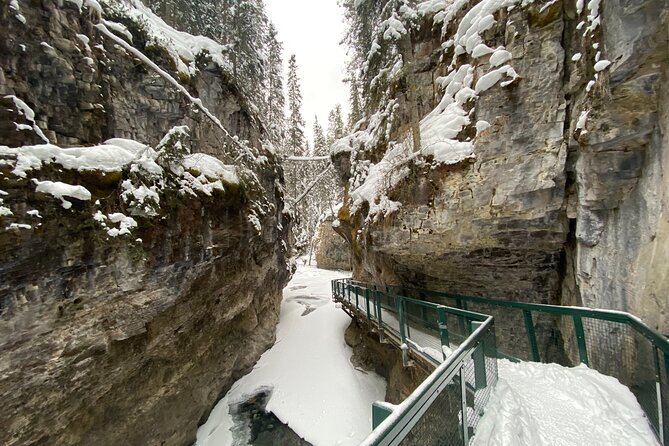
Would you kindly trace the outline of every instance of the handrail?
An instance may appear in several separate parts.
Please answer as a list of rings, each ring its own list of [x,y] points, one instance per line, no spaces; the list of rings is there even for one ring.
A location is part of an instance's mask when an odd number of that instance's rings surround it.
[[[544,304],[520,302],[493,298],[489,298],[428,290],[409,287],[402,287],[394,285],[388,285],[385,287],[397,288],[404,290],[408,290],[430,295],[455,299],[459,299],[468,302],[540,312],[544,313],[585,317],[628,324],[639,331],[646,337],[657,345],[665,354],[669,355],[669,339],[651,327],[647,326],[641,319],[629,313],[615,310],[599,309],[594,309],[585,307],[571,306],[564,306]]]
[[[559,348],[572,360],[577,360],[605,374],[613,375],[629,386],[639,401],[661,443],[669,446],[669,398],[669,339],[647,325],[638,317],[621,311],[520,302],[390,285],[379,286],[349,279],[333,281],[333,296],[341,284],[341,291],[351,293],[351,288],[355,288],[360,301],[359,291],[367,290],[363,296],[364,304],[369,306],[370,294],[375,303],[379,303],[378,294],[396,300],[400,321],[403,317],[403,308],[407,305],[423,305],[427,302],[437,308],[467,320],[464,329],[460,325],[458,339],[466,338],[463,345],[471,339],[471,321],[486,320],[491,316],[473,311],[467,306],[489,306],[483,313],[492,312],[501,325],[503,346],[497,352],[497,356],[515,360],[525,357],[535,361],[552,361],[546,341],[556,342],[552,348]],[[448,345],[454,328],[458,331],[458,327],[449,327],[440,318],[438,326],[443,346]],[[527,338],[527,344],[517,343],[518,335],[524,331]],[[452,362],[450,357],[437,367],[440,371]],[[445,305],[447,300],[454,301],[460,309]],[[406,296],[417,294],[431,302]],[[408,319],[420,321],[420,317],[411,314]],[[405,337],[400,323],[400,334],[404,343]],[[382,335],[384,326],[379,320],[379,330]],[[616,353],[622,360],[611,360]],[[407,349],[412,348],[409,341]],[[368,309],[367,318],[371,318]]]
[[[373,434],[363,441],[360,446],[382,446],[398,444],[403,439],[402,432],[410,430],[420,416],[426,412],[429,406],[429,398],[447,383],[453,380],[456,374],[460,372],[464,361],[471,356],[486,331],[493,327],[493,318],[488,316],[485,320],[449,358],[437,367],[401,405],[397,406],[389,416],[375,429]]]
[[[401,349],[404,365],[410,365],[409,354],[422,358],[435,369],[411,396],[400,405],[392,407],[386,403],[375,403],[373,410],[374,434],[362,444],[378,446],[400,444],[416,424],[430,424],[424,417],[438,399],[447,400],[454,398],[445,387],[459,381],[457,401],[449,403],[460,405],[460,413],[465,415],[448,418],[452,430],[459,431],[458,438],[466,444],[470,428],[478,422],[478,416],[470,416],[471,420],[467,421],[467,413],[482,413],[497,380],[496,358],[492,363],[490,358],[496,357],[493,317],[476,312],[387,293],[360,282],[346,279],[332,281],[332,289],[335,300],[342,303],[350,313],[359,315],[374,325],[382,339],[388,334]],[[455,319],[458,325],[449,337],[448,318]],[[467,398],[468,394],[479,395],[473,398]],[[458,345],[456,338],[465,340]],[[457,346],[454,351],[450,352],[452,346]]]

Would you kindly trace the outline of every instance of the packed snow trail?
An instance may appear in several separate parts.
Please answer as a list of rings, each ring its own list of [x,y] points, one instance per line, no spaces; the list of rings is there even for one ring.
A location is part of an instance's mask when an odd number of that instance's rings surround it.
[[[572,368],[563,367],[556,364],[545,364],[530,362],[513,363],[506,360],[498,360],[499,380],[496,388],[477,429],[471,446],[654,446],[658,444],[645,415],[631,391],[616,379],[602,374],[584,365]]]
[[[371,433],[371,406],[374,401],[385,399],[386,382],[379,375],[357,371],[349,361],[352,351],[344,342],[344,333],[351,319],[331,301],[331,279],[344,277],[346,273],[321,270],[313,267],[301,266],[285,290],[275,345],[262,356],[251,373],[239,380],[216,406],[205,424],[198,429],[196,446],[226,446],[238,443],[244,439],[234,438],[232,433],[233,421],[229,411],[230,404],[242,402],[262,389],[274,389],[266,408],[299,435],[315,446],[357,445]]]

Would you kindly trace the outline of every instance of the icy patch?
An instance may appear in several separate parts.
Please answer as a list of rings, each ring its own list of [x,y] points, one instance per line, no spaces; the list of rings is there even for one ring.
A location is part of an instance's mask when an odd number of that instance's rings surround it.
[[[491,127],[491,124],[488,122],[484,120],[481,120],[476,123],[477,136],[481,133],[487,129]]]
[[[23,24],[26,24],[26,20],[24,16],[20,13],[20,8],[17,0],[11,0],[9,4],[9,8],[15,13],[15,18],[20,22]]]
[[[478,58],[488,54],[493,53],[494,50],[490,48],[486,45],[482,43],[480,44],[479,44],[473,49],[472,53],[472,57],[474,58]]]
[[[106,20],[102,20],[102,23],[108,28],[121,35],[125,37],[128,42],[133,43],[133,38],[132,33],[129,32],[126,26],[120,23],[115,22]]]
[[[508,51],[502,48],[500,48],[494,51],[493,56],[490,56],[489,62],[492,67],[496,67],[512,59],[512,54]]]
[[[576,129],[585,129],[586,124],[589,113],[589,111],[585,111],[581,112],[576,125]]]
[[[183,165],[186,170],[192,170],[197,172],[212,180],[220,179],[228,183],[235,184],[239,184],[239,179],[237,175],[235,166],[225,164],[221,161],[209,155],[197,153],[185,156],[183,160]]]
[[[476,93],[480,93],[486,91],[499,82],[504,76],[508,76],[514,79],[518,77],[514,69],[509,65],[505,65],[484,75],[478,80],[474,89]]]
[[[136,221],[132,218],[127,216],[122,213],[114,213],[107,216],[107,217],[111,223],[118,224],[118,228],[112,228],[107,230],[108,236],[114,237],[131,234],[130,229],[135,228],[138,226]]]
[[[27,224],[12,223],[5,229],[24,229],[28,230],[32,229],[32,226]]]

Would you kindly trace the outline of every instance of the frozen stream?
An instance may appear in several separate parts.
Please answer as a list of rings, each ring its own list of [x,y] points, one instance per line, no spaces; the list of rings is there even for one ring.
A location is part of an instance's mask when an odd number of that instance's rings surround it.
[[[374,401],[385,399],[386,382],[376,374],[363,372],[354,368],[349,361],[352,351],[344,342],[344,332],[351,319],[331,301],[331,279],[345,277],[345,273],[322,270],[313,267],[301,266],[285,290],[275,345],[262,356],[251,373],[238,380],[214,409],[206,423],[199,428],[196,446],[242,446],[261,443],[257,438],[252,442],[251,437],[258,426],[250,428],[248,418],[259,424],[275,428],[277,432],[261,433],[266,437],[282,437],[281,444],[302,444],[290,430],[315,446],[358,445],[371,431],[371,406]],[[271,417],[260,413],[263,407],[291,429],[272,423]],[[251,410],[254,415],[239,416],[240,409]]]

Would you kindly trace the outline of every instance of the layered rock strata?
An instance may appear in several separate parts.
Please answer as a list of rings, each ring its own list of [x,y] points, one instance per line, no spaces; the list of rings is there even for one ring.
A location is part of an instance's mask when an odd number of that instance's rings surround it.
[[[333,215],[324,219],[319,226],[315,251],[316,261],[319,268],[347,271],[351,269],[351,260],[349,247],[345,240],[336,233],[332,227],[332,224],[335,219]]]
[[[154,190],[160,205],[144,212],[123,199],[126,185],[139,179],[133,163],[108,171],[80,170],[56,159],[46,159],[19,175],[16,169],[24,160],[5,147],[0,158],[0,206],[7,210],[0,214],[0,399],[4,402],[0,418],[0,443],[8,445],[51,444],[73,445],[108,444],[182,445],[194,442],[197,426],[229,386],[250,369],[263,351],[273,342],[282,289],[289,277],[286,257],[289,222],[283,212],[282,173],[274,153],[262,147],[263,128],[223,67],[203,52],[192,62],[196,69],[188,76],[177,70],[168,50],[147,42],[146,28],[127,17],[112,17],[132,34],[133,45],[170,75],[165,77],[95,26],[112,13],[96,9],[97,2],[86,1],[82,11],[76,2],[46,0],[35,3],[5,2],[0,12],[4,38],[0,42],[0,144],[11,148],[47,142],[62,147],[89,146],[114,138],[127,138],[149,145],[142,153],[161,153],[153,150],[174,125],[189,127],[189,137],[180,142],[194,152],[210,154],[231,165],[240,158],[246,161],[234,167],[236,182],[204,177],[204,166],[181,168],[161,154],[155,158],[165,173],[182,186],[185,177],[202,188],[185,190],[158,182]],[[87,190],[91,195],[56,196],[58,192],[40,193],[35,186],[46,182]],[[177,80],[221,122],[209,119],[196,104],[173,85],[169,78]],[[238,157],[221,126],[244,143],[248,153]],[[116,232],[100,224],[122,221]],[[108,30],[124,28],[107,22]]]
[[[411,31],[417,100],[412,102],[406,89],[396,91],[397,119],[389,138],[370,148],[369,138],[355,136],[347,149],[336,147],[332,157],[348,187],[337,231],[351,244],[355,278],[465,294],[540,303],[576,305],[631,311],[662,332],[669,331],[666,298],[661,298],[668,284],[663,264],[667,250],[667,182],[664,175],[667,140],[668,9],[664,1],[629,2],[614,0],[587,3],[564,0],[545,3],[479,1],[443,6],[443,12],[424,15],[418,30]],[[356,167],[364,163],[379,166],[405,140],[414,107],[422,118],[421,130],[430,119],[427,112],[443,110],[444,87],[455,72],[467,64],[473,69],[469,84],[476,94],[457,88],[470,99],[452,101],[462,105],[467,122],[456,136],[443,135],[455,148],[470,147],[466,155],[436,163],[430,156],[409,157],[389,168],[383,184],[370,174],[360,188],[356,182]],[[565,341],[554,330],[558,320],[539,320],[541,351],[568,363],[559,353]],[[498,327],[502,343],[526,342],[522,320],[500,317],[509,327]],[[482,47],[469,48],[470,40],[459,38],[463,26],[475,27],[479,18]],[[381,184],[374,199],[363,186],[371,181]],[[501,61],[511,66],[491,78]]]

